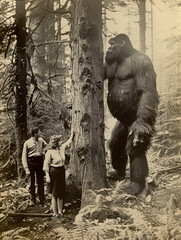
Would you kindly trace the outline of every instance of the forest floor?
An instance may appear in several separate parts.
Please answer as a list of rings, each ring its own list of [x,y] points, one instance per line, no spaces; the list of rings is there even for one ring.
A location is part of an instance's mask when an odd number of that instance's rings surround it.
[[[98,239],[96,240],[105,239],[133,240],[140,239],[150,240],[173,239],[181,239],[181,156],[173,153],[168,156],[164,156],[161,151],[154,151],[151,148],[148,154],[150,172],[146,189],[139,197],[133,197],[126,194],[122,190],[129,181],[128,177],[122,182],[111,181],[113,189],[98,191],[90,194],[90,204],[79,213],[80,199],[75,199],[65,203],[65,208],[64,217],[62,218],[28,216],[11,216],[7,213],[13,213],[22,212],[27,214],[31,213],[50,214],[50,198],[48,198],[45,206],[41,208],[38,204],[34,206],[29,206],[29,195],[27,187],[16,188],[17,183],[13,180],[6,182],[0,184],[0,239],[6,240],[15,239],[23,240],[46,239],[75,239],[79,240]]]
[[[17,181],[12,180],[0,185],[0,239],[8,240],[13,239],[17,239],[21,240],[26,239],[32,239],[30,240],[39,239],[39,240],[46,239],[57,239],[56,234],[53,230],[58,227],[64,228],[68,230],[72,228],[74,223],[74,219],[78,212],[80,208],[80,199],[74,199],[70,202],[65,203],[64,210],[64,214],[63,218],[52,217],[50,206],[51,198],[49,194],[47,194],[46,202],[44,206],[39,205],[38,199],[35,205],[31,203],[29,196],[28,187],[17,188]],[[11,216],[11,213],[15,213],[15,215]],[[39,216],[34,216],[34,214],[39,214]],[[17,214],[16,213],[22,214],[22,216]]]

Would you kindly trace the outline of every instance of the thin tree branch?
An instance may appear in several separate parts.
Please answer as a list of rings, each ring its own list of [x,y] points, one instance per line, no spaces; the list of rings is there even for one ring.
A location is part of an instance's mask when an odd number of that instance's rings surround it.
[[[71,41],[65,40],[60,41],[52,40],[54,41],[45,42],[37,44],[36,44],[31,45],[35,47],[47,45],[49,44],[60,43],[62,44],[63,43],[68,43]]]
[[[138,9],[140,6],[139,1],[137,0],[134,1],[137,3]]]
[[[1,223],[7,219],[8,215],[7,213],[6,216],[5,216],[0,220],[0,224]]]
[[[11,161],[11,157],[1,168],[0,166],[0,171],[4,170],[4,168],[6,168]]]
[[[9,119],[13,128],[15,129],[15,125],[12,120],[9,114],[8,107],[9,102],[11,98],[14,94],[12,93],[9,97],[7,101],[6,107],[6,111]]]

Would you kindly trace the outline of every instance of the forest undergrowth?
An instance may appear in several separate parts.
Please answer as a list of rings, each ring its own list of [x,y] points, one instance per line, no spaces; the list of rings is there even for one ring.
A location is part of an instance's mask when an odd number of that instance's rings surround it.
[[[165,155],[162,153],[166,151],[166,146],[162,145],[163,141],[163,135],[158,135],[153,140],[152,148],[148,151],[148,158],[150,171],[145,191],[137,197],[130,196],[124,193],[124,188],[129,182],[129,165],[127,169],[128,172],[126,180],[119,182],[111,181],[112,188],[95,191],[90,191],[88,197],[89,201],[86,206],[79,211],[80,205],[80,199],[70,199],[65,202],[65,210],[63,218],[53,218],[50,213],[50,197],[48,194],[45,207],[40,207],[38,203],[34,206],[30,206],[29,194],[27,184],[21,188],[17,188],[17,183],[15,180],[1,181],[0,188],[0,239],[4,240],[17,239],[21,240],[48,239],[71,239],[75,240],[104,239],[139,240],[143,239],[148,240],[152,240],[181,239],[181,167],[180,163],[181,159],[181,155],[177,152],[172,151]],[[168,147],[172,148],[172,141]],[[16,214],[20,212],[23,216]],[[160,144],[159,148],[156,147]]]

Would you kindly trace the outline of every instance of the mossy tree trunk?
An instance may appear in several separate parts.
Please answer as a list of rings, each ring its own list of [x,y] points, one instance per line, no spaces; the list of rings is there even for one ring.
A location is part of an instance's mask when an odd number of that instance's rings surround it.
[[[86,194],[89,189],[94,190],[107,187],[108,185],[106,175],[105,155],[104,138],[104,116],[103,93],[103,55],[102,32],[102,9],[101,0],[71,0],[72,27],[71,31],[72,63],[72,93],[73,97],[72,110],[72,127],[75,134],[72,151],[71,162],[70,161],[71,174],[75,182],[76,188],[81,188],[82,194],[82,206],[84,206],[86,199]]]
[[[27,94],[26,81],[27,76],[26,71],[26,21],[25,4],[25,0],[16,0],[16,35],[17,39],[16,60],[16,75],[15,98],[15,117],[16,135],[17,157],[18,174],[19,180],[21,180],[23,171],[21,170],[23,169],[21,161],[21,157],[23,144],[24,142],[27,138],[27,111],[26,98]]]

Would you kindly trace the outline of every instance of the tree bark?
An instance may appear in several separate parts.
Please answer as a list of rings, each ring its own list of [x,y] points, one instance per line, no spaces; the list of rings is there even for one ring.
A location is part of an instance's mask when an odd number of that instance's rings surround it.
[[[17,157],[18,174],[19,180],[21,180],[23,171],[21,160],[22,149],[24,141],[27,139],[27,111],[26,98],[27,94],[26,81],[27,76],[26,71],[26,19],[25,4],[25,0],[16,0],[16,35],[17,39],[16,60],[16,76],[15,97],[15,105],[16,111],[15,115],[16,135]]]
[[[140,51],[144,53],[146,52],[146,0],[139,0],[139,16],[140,20],[139,18],[140,34]]]
[[[103,54],[102,31],[102,9],[101,0],[72,0],[71,4],[72,16],[73,20],[71,32],[72,62],[72,92],[73,96],[72,111],[72,127],[75,134],[70,165],[71,174],[75,182],[76,187],[82,190],[82,205],[83,207],[86,200],[86,192],[91,189],[92,190],[108,187],[106,175],[105,155],[104,138],[104,116],[103,93]]]

